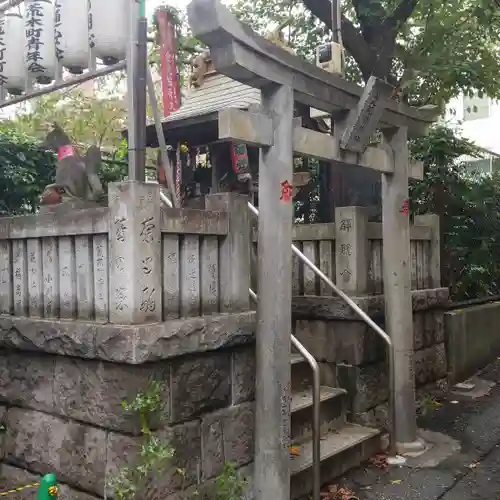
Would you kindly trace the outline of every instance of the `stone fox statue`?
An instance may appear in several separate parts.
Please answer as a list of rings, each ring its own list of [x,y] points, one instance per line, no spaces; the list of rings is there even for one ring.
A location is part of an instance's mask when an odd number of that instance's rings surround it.
[[[55,183],[47,186],[41,198],[42,205],[53,204],[63,201],[77,200],[82,201],[97,201],[103,194],[102,184],[97,174],[98,168],[101,162],[101,154],[99,148],[92,146],[88,149],[85,157],[81,157],[76,151],[69,137],[58,124],[54,124],[53,130],[46,137],[43,146],[57,152],[58,158],[56,170]]]

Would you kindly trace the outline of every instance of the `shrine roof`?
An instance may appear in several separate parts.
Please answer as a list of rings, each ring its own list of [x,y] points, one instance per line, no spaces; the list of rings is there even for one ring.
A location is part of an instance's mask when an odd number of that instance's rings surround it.
[[[217,117],[219,111],[228,108],[248,109],[253,105],[260,106],[260,89],[255,88],[239,82],[219,73],[214,73],[206,76],[202,85],[198,88],[191,88],[186,95],[180,108],[169,116],[162,119],[162,125],[167,144],[174,145],[177,141],[182,140],[198,144],[210,143],[217,140]],[[149,120],[146,135],[148,147],[157,147],[158,143],[153,119]],[[126,136],[127,131],[123,131]]]
[[[198,116],[207,115],[225,108],[233,107],[241,109],[245,109],[249,107],[253,104],[260,105],[260,89],[248,86],[219,73],[207,76],[200,88],[191,88],[179,110],[173,113],[168,117],[161,120],[165,123],[172,122]]]
[[[199,145],[212,142],[218,140],[217,129],[217,117],[219,111],[229,108],[236,108],[245,110],[253,106],[259,106],[261,102],[261,90],[245,84],[219,73],[206,74],[202,85],[198,88],[191,88],[185,97],[182,106],[168,117],[162,118],[162,125],[167,144],[175,145],[176,141],[183,140]],[[148,122],[146,137],[148,147],[157,147],[158,144],[154,122],[151,118]],[[322,115],[320,111],[311,109],[311,117]],[[124,131],[125,136],[128,131]]]

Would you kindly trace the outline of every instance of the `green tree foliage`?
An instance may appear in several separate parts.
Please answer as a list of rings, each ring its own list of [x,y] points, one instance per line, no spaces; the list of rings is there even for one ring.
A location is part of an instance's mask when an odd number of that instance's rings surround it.
[[[403,86],[410,101],[414,104],[422,105],[431,103],[441,105],[461,92],[480,91],[492,97],[500,97],[500,83],[497,77],[500,71],[500,52],[498,46],[500,35],[500,9],[494,0],[452,0],[445,2],[438,0],[344,0],[342,4],[342,36],[347,54],[347,77],[354,80],[367,79],[372,74],[386,79],[395,86]],[[301,3],[281,0],[237,0],[232,8],[239,17],[260,32],[279,26],[289,18],[293,21],[284,31],[285,37],[298,54],[313,60],[315,46],[331,38],[332,22],[331,0],[305,0]]]
[[[465,164],[461,159],[462,155],[479,156],[479,151],[472,143],[457,136],[455,131],[445,126],[436,126],[427,137],[414,141],[412,145],[412,152],[415,157],[425,162],[425,177],[423,181],[414,181],[410,187],[412,213],[435,213],[440,215],[442,250],[442,269],[444,285],[449,285],[453,298],[464,299],[500,293],[500,262],[497,257],[500,250],[500,176],[497,172],[492,176],[468,174]]]
[[[53,123],[57,122],[69,135],[77,145],[86,146],[95,145],[102,148],[110,150],[116,149],[122,141],[121,131],[126,127],[126,103],[121,95],[116,96],[110,95],[113,89],[109,87],[107,92],[86,92],[78,87],[52,93],[32,100],[26,104],[26,109],[7,122],[11,128],[38,139],[43,140]]]
[[[19,132],[13,128],[4,125],[0,127],[0,215],[15,215],[35,212],[38,206],[39,198],[45,186],[53,181],[55,170],[55,159],[54,155],[39,148],[37,142],[33,138]]]

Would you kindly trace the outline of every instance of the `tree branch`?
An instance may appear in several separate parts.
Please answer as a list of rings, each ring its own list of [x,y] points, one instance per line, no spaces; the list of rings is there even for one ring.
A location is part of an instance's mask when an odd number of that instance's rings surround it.
[[[386,18],[382,24],[382,29],[388,29],[394,32],[394,36],[396,34],[400,26],[405,23],[412,14],[415,9],[417,5],[419,0],[401,0],[397,7],[394,10],[391,15]]]

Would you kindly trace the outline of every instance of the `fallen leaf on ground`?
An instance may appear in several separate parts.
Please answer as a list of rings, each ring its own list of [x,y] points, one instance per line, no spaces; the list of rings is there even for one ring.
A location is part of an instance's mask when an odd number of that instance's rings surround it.
[[[441,407],[443,406],[439,401],[433,400],[428,403],[428,406],[435,407]]]
[[[397,480],[393,480],[392,479],[391,484],[396,485],[401,484],[402,482],[402,480],[398,479]]]
[[[387,470],[388,468],[387,458],[387,454],[377,454],[368,460],[369,463],[374,467],[383,470]]]
[[[345,487],[341,487],[338,485],[332,485],[327,488],[327,491],[321,492],[321,498],[325,500],[360,500],[355,495],[355,493],[349,488]]]

